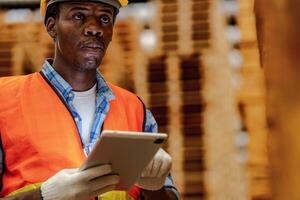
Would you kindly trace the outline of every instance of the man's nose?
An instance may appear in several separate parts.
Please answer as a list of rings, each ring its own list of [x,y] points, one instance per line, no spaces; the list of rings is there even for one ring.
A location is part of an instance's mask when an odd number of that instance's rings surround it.
[[[95,20],[90,20],[87,24],[84,30],[84,35],[87,36],[93,36],[102,37],[103,35],[103,30],[100,26],[98,22]]]

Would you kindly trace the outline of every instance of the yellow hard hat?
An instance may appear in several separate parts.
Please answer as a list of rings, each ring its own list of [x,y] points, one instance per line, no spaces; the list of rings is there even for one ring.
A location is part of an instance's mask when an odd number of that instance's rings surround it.
[[[111,5],[116,8],[118,9],[127,5],[128,4],[128,0],[80,0],[81,1],[89,2],[88,1],[94,2],[98,2],[105,3]],[[41,16],[45,17],[46,11],[47,11],[47,7],[52,4],[58,2],[68,2],[77,1],[75,0],[40,0],[40,10]]]

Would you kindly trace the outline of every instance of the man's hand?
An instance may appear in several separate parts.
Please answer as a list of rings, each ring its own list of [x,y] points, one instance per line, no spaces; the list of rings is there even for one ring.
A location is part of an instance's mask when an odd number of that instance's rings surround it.
[[[111,172],[111,165],[103,165],[88,169],[84,171],[79,171],[79,169],[65,169],[60,171],[42,184],[41,189],[42,196],[44,200],[89,200],[90,197],[96,196],[112,190],[114,189],[116,185],[119,181],[119,176],[115,175],[109,175]]]
[[[144,170],[141,175],[137,183],[142,189],[149,190],[153,191],[161,189],[164,185],[166,178],[168,175],[170,171],[172,163],[172,159],[168,153],[167,153],[162,149],[160,149],[156,154],[152,160]]]

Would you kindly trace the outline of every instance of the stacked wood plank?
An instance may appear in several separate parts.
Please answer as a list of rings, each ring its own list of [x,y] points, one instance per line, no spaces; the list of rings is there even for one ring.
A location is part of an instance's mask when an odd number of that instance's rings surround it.
[[[195,29],[195,26],[199,28],[199,24],[203,24],[208,18],[208,6],[199,8],[199,4],[209,5],[207,1],[203,2],[193,1],[186,2],[181,0],[176,1],[160,0],[155,2],[158,10],[157,17],[151,26],[155,31],[158,37],[158,51],[148,59],[147,68],[147,74],[146,85],[148,93],[148,104],[158,123],[160,131],[169,133],[168,148],[169,153],[173,156],[173,174],[175,182],[184,199],[195,199],[204,198],[205,194],[204,173],[204,155],[202,121],[203,104],[201,96],[201,82],[202,80],[200,47],[204,49],[203,44],[204,39],[208,44],[208,38],[199,38],[197,34],[202,31],[208,32],[208,29]],[[199,19],[196,17],[201,13],[203,17]]]
[[[172,171],[176,184],[182,193],[184,199],[195,199],[204,197],[205,193],[204,180],[204,159],[203,136],[202,126],[201,128],[203,105],[200,92],[201,82],[201,66],[200,55],[196,54],[188,56],[167,56],[155,57],[150,59],[147,68],[148,75],[147,76],[149,96],[148,104],[158,123],[160,132],[165,132],[169,133],[168,150],[173,157],[174,166]]]
[[[53,43],[52,41],[46,32],[42,22],[20,23],[6,23],[2,20],[1,26],[0,34],[1,46],[0,44],[1,52],[0,57],[1,63],[0,61],[1,72],[0,76],[15,75],[27,74],[39,70],[44,60],[44,58],[53,57]],[[1,18],[4,19],[6,15],[4,11]]]
[[[110,45],[106,55],[104,59],[100,68],[101,71],[107,79],[118,85],[127,89],[134,92],[136,89],[134,83],[134,73],[137,57],[139,56],[140,48],[138,43],[139,39],[140,27],[138,23],[131,18],[127,18],[122,20],[117,20],[114,31],[113,39]]]
[[[224,36],[223,18],[218,10],[219,6],[218,1],[198,0],[191,1],[179,0],[155,0],[157,8],[157,19],[149,26],[156,32],[158,41],[158,50],[153,54],[141,57],[138,68],[145,67],[146,74],[142,69],[136,71],[141,72],[141,76],[136,79],[137,87],[144,87],[137,92],[151,109],[158,122],[160,132],[165,131],[169,133],[168,150],[173,157],[174,164],[172,172],[176,184],[182,195],[183,199],[192,200],[208,198],[209,199],[246,199],[247,194],[245,182],[246,178],[241,165],[230,157],[236,155],[235,142],[234,120],[237,115],[235,108],[233,93],[226,94],[222,93],[232,89],[231,80],[221,76],[221,72],[230,73],[230,67],[226,57],[227,48]],[[228,99],[224,102],[220,102],[222,94]],[[226,112],[220,111],[221,107],[227,107]],[[227,140],[221,139],[225,133]],[[224,152],[229,153],[224,158]],[[207,91],[202,91],[204,86]],[[143,62],[142,59],[148,60]]]
[[[16,43],[14,32],[12,29],[14,28],[12,27],[5,27],[2,25],[0,25],[0,76],[8,76],[13,74],[13,60],[15,41]]]
[[[185,199],[195,199],[199,197],[203,198],[206,194],[206,190],[204,181],[205,161],[204,154],[205,156],[204,148],[203,129],[202,127],[203,121],[202,117],[204,109],[204,103],[202,99],[202,93],[201,95],[203,76],[203,66],[201,60],[201,56],[198,54],[187,56],[181,56],[179,69],[180,71],[180,75],[179,79],[181,88],[181,99],[182,103],[180,107],[182,128],[181,130],[184,138],[183,143],[183,168],[185,172]]]
[[[243,85],[239,92],[238,97],[240,108],[243,112],[242,119],[249,136],[249,141],[250,141],[248,149],[249,155],[248,167],[249,173],[249,184],[251,199],[271,199],[269,168],[267,154],[267,135],[266,118],[265,95],[264,74],[259,62],[259,56],[256,33],[255,18],[253,11],[254,0],[246,1],[241,0],[238,1],[240,8],[237,18],[237,22],[242,34],[242,38],[240,44],[239,43],[241,53],[243,57],[244,63],[240,71],[241,76],[243,80]]]
[[[157,17],[158,21],[156,21],[152,26],[158,36],[159,40],[158,44],[157,55],[168,54],[172,53],[184,55],[190,55],[197,51],[201,51],[201,50],[209,47],[209,39],[210,35],[209,31],[209,10],[210,0],[192,0],[188,2],[181,0],[162,0],[160,4],[157,5],[158,10]]]
[[[238,116],[234,89],[232,84],[233,74],[231,66],[229,62],[228,55],[230,48],[225,36],[225,17],[221,10],[221,1],[211,1],[210,12],[210,21],[211,39],[210,48],[203,52],[204,73],[203,96],[206,106],[204,114],[204,141],[206,152],[206,164],[207,168],[206,175],[206,182],[208,190],[208,199],[248,199],[247,177],[244,164],[239,161],[238,157],[240,152],[238,147],[235,141],[240,131],[238,124]]]

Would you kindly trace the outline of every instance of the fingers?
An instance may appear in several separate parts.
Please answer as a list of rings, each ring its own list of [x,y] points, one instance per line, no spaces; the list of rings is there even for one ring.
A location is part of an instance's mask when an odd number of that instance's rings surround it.
[[[92,192],[90,196],[93,197],[95,197],[110,191],[114,190],[116,186],[114,185],[109,185],[111,186],[107,186],[96,191]]]
[[[107,164],[99,166],[97,166],[80,172],[81,174],[81,180],[88,181],[89,181],[98,177],[106,175],[110,173],[111,173],[112,169],[111,170],[111,165]]]
[[[158,177],[159,171],[160,173],[161,166],[162,166],[164,162],[162,158],[158,157],[157,158],[153,160],[153,163],[152,168],[150,172],[148,177]]]
[[[89,182],[88,183],[89,187],[91,187],[91,191],[95,191],[110,185],[115,185],[119,183],[120,179],[118,175],[107,175],[105,176],[99,177]]]
[[[111,173],[111,165],[103,165],[88,169],[84,171],[80,171],[79,169],[66,169],[62,170],[42,184],[41,188],[42,194],[44,199],[72,199],[74,200],[87,199],[94,194],[101,194],[108,191],[112,190],[119,181],[119,176],[115,175],[106,175]]]
[[[154,162],[155,159],[152,159],[151,161],[143,171],[141,175],[141,177],[148,177],[150,174],[151,173]]]
[[[78,170],[78,168],[74,168],[70,169],[64,169],[58,172],[60,173],[69,174],[73,174],[77,172]]]
[[[148,165],[143,171],[141,175],[141,177],[161,177],[165,175],[166,174],[168,174],[171,168],[172,162],[172,160],[169,154],[167,153],[162,149],[160,149],[156,154],[152,160]]]
[[[142,189],[150,190],[152,191],[161,189],[164,185],[166,178],[163,177],[159,178],[155,177],[155,178],[146,177],[144,178],[140,178],[137,183],[139,187],[144,188]]]
[[[164,174],[169,174],[169,173],[171,169],[172,163],[172,159],[167,153],[163,159],[163,163],[162,161],[159,171],[158,169],[157,177],[162,177],[166,175]]]
[[[102,194],[109,191],[113,190],[119,182],[120,180],[119,176],[117,175],[106,175],[108,176],[103,176],[95,179],[91,181],[88,183],[90,188],[91,188],[91,196],[94,196]]]

